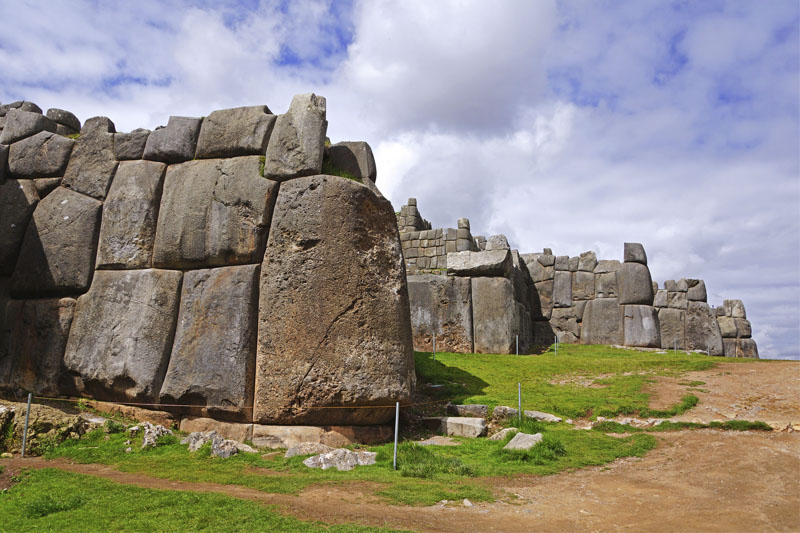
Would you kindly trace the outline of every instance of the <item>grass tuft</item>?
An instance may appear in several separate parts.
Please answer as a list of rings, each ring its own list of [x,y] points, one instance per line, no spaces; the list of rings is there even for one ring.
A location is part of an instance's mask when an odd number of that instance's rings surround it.
[[[41,518],[55,513],[77,509],[84,505],[86,499],[76,494],[59,494],[55,495],[47,494],[38,494],[29,501],[24,504],[24,513],[27,518]]]
[[[450,474],[471,477],[475,476],[474,470],[468,466],[464,465],[460,459],[455,457],[446,457],[436,454],[427,447],[413,443],[405,442],[398,449],[398,463],[401,476],[430,479],[439,474]]]

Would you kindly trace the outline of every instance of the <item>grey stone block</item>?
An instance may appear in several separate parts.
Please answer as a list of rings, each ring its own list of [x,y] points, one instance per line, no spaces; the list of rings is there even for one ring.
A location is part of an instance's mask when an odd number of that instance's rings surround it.
[[[519,334],[520,318],[518,306],[509,304],[514,301],[514,289],[513,284],[509,279],[498,277],[481,277],[472,279],[472,299],[473,315],[474,349],[475,353],[516,353],[515,338]]]
[[[637,304],[652,305],[654,296],[653,293],[652,282],[649,270],[646,265],[639,263],[623,263],[619,271],[617,272],[618,296],[620,304]]]
[[[544,266],[540,261],[541,257],[535,257],[539,254],[522,254],[522,257],[525,263],[531,279],[534,283],[542,281],[554,279],[554,268],[552,265],[548,266]]]
[[[617,276],[617,272],[606,272],[595,275],[595,298],[618,298]]]
[[[166,127],[158,128],[149,135],[145,147],[143,158],[172,164],[190,160],[194,158],[198,137],[203,119],[199,118],[171,116]]]
[[[16,101],[8,104],[0,105],[0,117],[5,117],[8,111],[12,109],[18,109],[22,111],[34,112],[35,113],[42,114],[42,110],[39,106],[32,102],[26,101]]]
[[[463,405],[451,404],[447,404],[446,409],[447,414],[460,417],[472,417],[486,419],[489,415],[488,406],[479,404],[469,404]]]
[[[364,142],[339,142],[329,147],[327,153],[330,163],[336,168],[363,180],[367,179],[375,183],[377,174],[375,162],[373,153],[368,143]]]
[[[698,280],[692,279],[687,281],[689,282],[689,287],[687,293],[687,297],[689,301],[707,302],[707,293],[705,284],[703,280]]]
[[[487,240],[485,249],[488,251],[499,250],[509,250],[510,246],[505,235],[500,234],[490,236]]]
[[[530,298],[532,314],[534,318],[540,318],[549,319],[553,306],[553,300],[554,280],[547,280],[540,282],[536,282],[530,293]]]
[[[198,406],[213,417],[245,420],[250,418],[253,399],[257,321],[257,293],[259,264],[189,271],[184,274],[180,308],[172,351],[160,395],[160,402],[168,404],[189,404]]]
[[[56,189],[61,183],[62,179],[57,177],[55,178],[42,178],[30,180],[33,182],[35,188],[39,195],[40,199],[44,198]]]
[[[555,259],[554,266],[556,271],[570,271],[569,259],[570,260],[569,256],[557,256]]]
[[[567,307],[565,308],[553,308],[550,320],[550,324],[558,337],[560,342],[571,344],[577,343],[580,336],[580,326],[578,322],[578,316],[576,307]]]
[[[543,436],[541,433],[529,434],[518,432],[514,436],[504,447],[504,449],[511,450],[519,450],[523,451],[528,450],[543,440]]]
[[[65,126],[76,132],[81,130],[81,124],[78,118],[71,112],[65,110],[54,108],[52,108],[47,110],[46,117],[54,122]]]
[[[685,350],[685,313],[682,309],[662,308],[658,310],[661,344],[661,349],[670,349]]]
[[[658,289],[655,293],[653,306],[659,308],[663,308],[668,306],[667,291],[663,289]]]
[[[553,301],[553,308],[572,307],[572,273],[563,271],[556,270],[554,278]]]
[[[66,169],[62,185],[66,187],[100,200],[104,200],[109,188],[118,164],[114,152],[114,125],[106,117],[95,117],[85,121],[81,134],[73,151]]]
[[[9,147],[8,164],[11,177],[22,178],[43,178],[63,175],[76,141],[58,135],[54,133],[43,131],[14,143]]]
[[[555,255],[549,254],[542,254],[536,259],[542,266],[549,267],[554,267],[556,259]]]
[[[569,260],[569,271],[572,272],[576,272],[578,271],[579,261],[580,257],[570,257]]]
[[[578,270],[586,272],[593,272],[597,265],[597,258],[595,252],[591,251],[588,251],[581,254],[579,259]]]
[[[470,230],[470,223],[469,219],[465,218],[459,218],[457,222],[457,228],[460,229]]]
[[[5,145],[0,145],[0,185],[6,180],[8,172],[7,168],[8,166],[8,160],[9,146]]]
[[[616,272],[620,269],[621,263],[617,260],[600,260],[596,266],[592,271],[596,274],[600,274]]]
[[[265,177],[279,181],[321,173],[325,136],[327,128],[325,98],[312,94],[302,94],[294,97],[287,113],[278,116],[266,150]]]
[[[582,300],[589,300],[595,298],[595,275],[590,271],[578,271],[573,273],[572,286],[572,297],[573,301]]]
[[[744,304],[741,300],[723,300],[723,306],[726,315],[735,318],[746,318],[746,312]]]
[[[151,267],[155,235],[164,176],[166,165],[159,162],[140,160],[136,161],[125,161],[120,164],[103,209],[101,229],[96,264],[97,268],[115,268],[130,269]]]
[[[639,243],[624,243],[624,262],[627,263],[631,262],[647,265],[647,257],[643,245]]]
[[[40,113],[25,111],[18,109],[10,109],[7,114],[4,128],[0,134],[0,143],[5,144],[11,144],[23,139],[44,131],[56,133],[56,124],[51,120],[44,116]]]
[[[156,267],[177,268],[194,268],[257,263],[263,256],[278,184],[260,177],[260,163],[258,155],[235,158],[197,160],[167,167],[154,244],[153,263]]]
[[[477,438],[485,435],[487,430],[485,419],[474,417],[441,417],[439,418],[429,419],[429,426],[438,426],[438,430],[444,434],[450,436]]]
[[[101,202],[61,187],[39,202],[28,226],[12,278],[12,296],[19,298],[68,295],[85,292],[89,287],[93,274],[97,241],[100,226]]]
[[[620,345],[624,342],[623,325],[623,306],[619,305],[617,298],[603,298],[589,301],[586,305],[582,318],[581,339],[581,344],[599,344]]]
[[[74,130],[68,127],[61,124],[56,124],[56,134],[62,136],[68,136],[73,135],[80,132],[78,130]]]
[[[169,359],[175,329],[182,273],[178,271],[148,269],[121,271],[97,271],[89,293],[79,297],[66,349],[65,366],[73,378],[73,385],[78,393],[88,394],[97,400],[156,402]]]
[[[242,107],[215,111],[203,120],[198,139],[196,153],[196,158],[216,158],[252,155],[263,155],[266,151],[269,138],[275,124],[276,118],[265,105],[258,106]]]
[[[126,160],[135,160],[142,159],[147,141],[150,135],[150,130],[142,129],[138,129],[128,133],[114,133],[114,151],[116,159],[121,161]]]
[[[10,275],[13,271],[21,248],[28,224],[40,198],[32,181],[28,180],[14,180],[10,179],[0,183],[0,276]]]
[[[717,317],[717,320],[721,335],[724,338],[738,338],[738,333],[736,324],[733,318],[727,317]]]
[[[471,251],[473,247],[473,243],[468,239],[458,239],[456,242],[456,248],[457,252]]]
[[[478,252],[466,251],[451,253],[447,255],[448,274],[459,276],[472,276],[507,277],[511,275],[512,268],[512,261],[510,250],[499,250]]]
[[[686,344],[688,350],[693,350],[708,351],[710,355],[723,356],[722,336],[715,316],[711,311],[710,306],[704,302],[689,301],[686,313]]]
[[[667,292],[667,303],[669,308],[682,309],[687,309],[688,303],[687,296],[686,292]]]
[[[741,318],[734,318],[735,326],[736,324],[737,336],[740,338],[750,338],[752,334],[751,324],[748,320]]]
[[[660,328],[657,311],[654,307],[646,305],[624,305],[624,320],[623,324],[624,336],[624,345],[629,346],[661,348]]]

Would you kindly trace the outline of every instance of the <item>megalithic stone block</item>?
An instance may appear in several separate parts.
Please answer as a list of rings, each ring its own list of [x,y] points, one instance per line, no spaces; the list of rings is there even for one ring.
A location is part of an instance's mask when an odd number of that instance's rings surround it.
[[[20,109],[9,109],[6,115],[5,127],[0,134],[0,143],[5,144],[11,144],[23,139],[44,131],[56,133],[56,124],[39,112],[24,111]]]
[[[411,325],[405,272],[394,212],[390,203],[357,182],[334,176],[319,175],[294,179],[281,184],[261,273],[255,404],[256,423],[304,424],[347,424],[364,425],[388,422],[394,415],[394,408],[346,409],[359,406],[390,405],[410,398],[415,381]]]
[[[197,144],[196,158],[214,158],[264,154],[277,117],[264,105],[259,106],[241,107],[215,111],[205,118],[201,127]]]
[[[201,128],[202,118],[170,116],[167,126],[153,131],[148,137],[145,147],[143,158],[168,163],[178,163],[194,159],[198,136]]]
[[[649,270],[645,264],[635,263],[623,263],[617,273],[618,296],[620,304],[635,304],[652,305],[654,297],[652,283]]]
[[[326,98],[312,94],[301,94],[294,97],[287,113],[278,116],[267,147],[264,174],[267,178],[280,181],[321,173],[323,159],[325,136],[327,130],[326,109]]]
[[[722,337],[718,323],[715,316],[710,307],[707,303],[703,302],[689,301],[686,316],[686,344],[688,350],[693,350],[708,351],[709,355],[720,356],[724,355],[723,348]]]
[[[23,178],[41,178],[63,175],[75,144],[74,140],[49,132],[43,131],[12,144],[9,150],[8,164],[12,177]]]
[[[472,299],[473,315],[474,349],[475,353],[515,353],[515,336],[520,333],[519,328],[520,320],[519,309],[514,303],[514,292],[513,283],[506,278],[494,277],[477,277],[472,279]]]
[[[433,334],[436,334],[436,351],[463,353],[473,353],[471,282],[468,278],[427,274],[407,276],[414,346],[418,350],[431,351],[433,347]]]
[[[259,264],[188,271],[184,275],[180,308],[175,336],[166,376],[160,394],[160,402],[164,404],[190,404],[198,407],[184,409],[185,412],[235,420],[252,420],[252,415],[257,323],[257,295]]]
[[[707,302],[707,293],[705,284],[703,280],[690,279],[692,280],[687,280],[689,283],[689,287],[687,293],[687,297],[689,301]]]
[[[657,311],[654,307],[646,305],[624,305],[624,345],[629,346],[661,348],[660,328]]]
[[[361,179],[368,179],[374,183],[377,175],[374,157],[372,150],[368,143],[364,142],[339,142],[329,147],[327,151],[327,155],[331,164],[336,168]]]
[[[0,276],[9,275],[13,272],[28,224],[39,200],[39,196],[33,182],[29,180],[7,180],[0,183]]]
[[[614,298],[605,298],[587,301],[582,318],[581,339],[581,344],[603,344],[620,345],[624,342],[623,327],[623,306],[618,305],[618,300]]]
[[[143,270],[109,271],[103,270],[97,272],[89,292],[78,299],[65,355],[65,366],[72,376],[74,392],[85,394],[100,400],[157,402],[169,359],[178,312],[182,275],[181,271],[147,269]]]
[[[685,313],[682,309],[664,308],[658,309],[658,317],[660,330],[661,344],[661,348],[682,350],[686,349],[685,336]]]
[[[639,243],[624,243],[624,262],[627,263],[631,262],[647,265],[647,257],[643,245]]]
[[[572,273],[568,271],[562,271],[556,270],[554,279],[553,300],[553,308],[571,307],[573,298],[572,289]]]
[[[146,129],[136,129],[129,133],[114,133],[114,152],[117,159],[121,161],[128,160],[137,160],[142,159],[147,141],[151,131]]]
[[[60,383],[62,376],[65,349],[76,302],[70,298],[54,299],[14,300],[8,303],[7,314],[8,318],[7,325],[8,353],[11,360],[12,368],[9,383],[11,387],[31,392],[35,394],[52,396],[60,394]]]
[[[47,110],[46,116],[55,123],[63,125],[74,131],[80,131],[81,127],[81,124],[78,118],[71,112],[65,110],[54,108],[52,108]]]
[[[59,187],[39,203],[28,226],[12,278],[12,297],[19,298],[67,295],[85,292],[89,287],[94,269],[97,240],[100,224],[101,202],[87,196]]]
[[[105,199],[117,167],[117,161],[114,151],[114,136],[115,128],[113,123],[105,117],[92,117],[85,122],[64,174],[63,186],[100,200]]]

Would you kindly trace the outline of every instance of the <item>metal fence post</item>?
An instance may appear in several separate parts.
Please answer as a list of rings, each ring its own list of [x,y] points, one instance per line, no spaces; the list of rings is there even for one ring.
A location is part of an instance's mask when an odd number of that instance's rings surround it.
[[[519,335],[516,335],[516,355],[519,355]]]
[[[518,382],[518,416],[520,423],[522,420],[521,397],[521,384],[522,383]]]
[[[433,361],[435,361],[436,353],[436,336],[434,332],[433,334],[432,346],[433,350]]]
[[[21,455],[24,459],[26,448],[27,434],[29,423],[29,419],[31,407],[32,397],[32,393],[29,393],[28,395],[26,416],[25,419]]]
[[[397,453],[398,441],[399,419],[399,400],[396,404],[395,428],[394,441],[394,448],[393,469],[397,471]]]

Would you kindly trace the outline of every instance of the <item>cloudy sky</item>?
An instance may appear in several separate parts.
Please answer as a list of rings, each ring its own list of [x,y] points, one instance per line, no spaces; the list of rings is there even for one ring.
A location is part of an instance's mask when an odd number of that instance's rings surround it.
[[[720,305],[723,298],[743,298],[762,356],[800,358],[800,212],[799,9],[797,1],[563,1],[356,1],[124,2],[0,0],[0,103],[21,99],[74,111],[82,120],[99,114],[112,118],[119,132],[165,124],[170,115],[203,116],[216,109],[265,103],[276,113],[284,112],[295,93],[312,92],[326,96],[331,140],[368,140],[376,154],[379,186],[398,210],[408,197],[417,197],[422,214],[437,227],[455,226],[458,217],[469,217],[475,234],[503,233],[524,253],[550,247],[559,255],[595,250],[601,258],[621,258],[624,240],[644,243],[654,280],[690,277],[706,279],[710,303]]]

